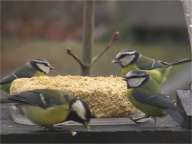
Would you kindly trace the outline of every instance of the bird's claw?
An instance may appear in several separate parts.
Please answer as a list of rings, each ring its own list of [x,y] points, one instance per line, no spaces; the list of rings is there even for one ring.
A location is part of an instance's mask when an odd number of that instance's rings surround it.
[[[75,131],[71,131],[71,135],[73,136],[77,135],[77,132]]]
[[[130,117],[130,120],[137,124],[141,123],[142,122],[138,122],[138,118],[134,119],[135,118]]]
[[[148,116],[144,116],[142,117],[137,118],[129,117],[130,119],[131,120],[137,124],[142,123],[144,122],[138,122],[141,120],[146,118],[150,118]]]

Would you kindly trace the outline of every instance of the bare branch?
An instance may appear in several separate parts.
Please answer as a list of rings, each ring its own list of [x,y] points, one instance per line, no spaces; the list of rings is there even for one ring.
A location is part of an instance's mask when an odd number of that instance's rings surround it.
[[[71,49],[68,48],[67,50],[67,54],[73,57],[73,58],[81,67],[83,69],[87,67],[80,59],[80,58],[73,53],[72,53]]]
[[[109,42],[103,51],[100,51],[102,52],[92,58],[92,63],[90,64],[94,64],[101,56],[103,56],[106,51],[112,47],[113,42],[117,41],[119,37],[119,32],[117,32],[113,33],[113,34],[110,41]]]

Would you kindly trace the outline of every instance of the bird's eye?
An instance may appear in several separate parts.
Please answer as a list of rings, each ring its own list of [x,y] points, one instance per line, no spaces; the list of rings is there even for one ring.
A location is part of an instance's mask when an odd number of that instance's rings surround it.
[[[124,56],[121,58],[120,59],[121,64],[122,66],[126,66],[132,63],[135,57],[135,55],[128,55]]]
[[[128,80],[128,84],[130,88],[131,86],[133,88],[141,86],[146,79],[145,77],[140,77],[142,78],[132,78]]]

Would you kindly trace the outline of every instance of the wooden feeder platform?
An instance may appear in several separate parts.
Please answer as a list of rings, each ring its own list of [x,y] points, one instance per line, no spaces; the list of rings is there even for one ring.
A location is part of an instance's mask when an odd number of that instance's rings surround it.
[[[183,127],[179,126],[167,116],[167,117],[162,119],[158,119],[158,124],[155,128],[153,120],[149,120],[138,125],[134,123],[127,118],[111,118],[93,119],[91,122],[89,131],[82,126],[77,124],[73,124],[74,131],[77,131],[77,135],[73,136],[62,127],[57,130],[48,131],[38,126],[31,126],[21,125],[14,123],[11,119],[8,109],[6,105],[1,105],[1,113],[0,117],[1,125],[1,131],[0,131],[2,143],[64,143],[62,142],[71,143],[92,143],[96,142],[111,143],[169,143],[192,143],[191,137],[192,133],[190,123],[192,114],[191,103],[191,90],[178,90],[177,95],[178,105],[185,111],[185,115],[186,125]],[[67,128],[71,125],[69,124],[64,127]]]

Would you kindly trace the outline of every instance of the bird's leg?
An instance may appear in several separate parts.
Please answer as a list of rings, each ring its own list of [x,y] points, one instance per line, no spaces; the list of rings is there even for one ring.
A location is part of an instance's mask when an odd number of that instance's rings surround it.
[[[73,136],[77,135],[77,131],[76,131],[71,128],[65,128],[65,130],[71,134]]]
[[[130,117],[130,119],[136,123],[140,123],[138,121],[142,119],[148,118],[150,117],[146,115],[141,117],[135,118]]]
[[[47,125],[43,127],[46,129],[44,130],[49,131],[57,131],[62,130],[62,127],[56,127],[52,125]]]
[[[154,119],[154,127],[157,127],[157,118],[156,117],[152,118]]]
[[[47,131],[52,131],[56,130],[54,126],[50,125],[51,126],[44,126],[44,129]]]

